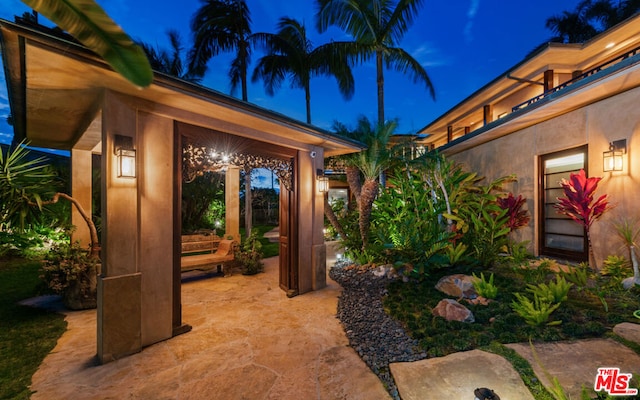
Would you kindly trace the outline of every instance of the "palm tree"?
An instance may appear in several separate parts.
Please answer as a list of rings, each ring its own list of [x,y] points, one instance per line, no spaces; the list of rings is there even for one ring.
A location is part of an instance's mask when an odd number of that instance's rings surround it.
[[[146,43],[141,42],[137,43],[141,46],[148,58],[152,69],[156,71],[177,77],[181,79],[196,83],[200,82],[202,76],[197,74],[193,71],[185,70],[182,57],[183,48],[181,42],[181,38],[179,32],[175,30],[170,30],[166,32],[171,44],[171,52],[164,49],[157,49]]]
[[[272,97],[275,90],[279,88],[285,79],[290,78],[292,87],[304,89],[305,93],[307,123],[311,124],[310,87],[310,77],[322,75],[334,76],[339,86],[340,93],[347,100],[353,96],[355,89],[355,85],[352,73],[345,54],[340,53],[341,48],[330,43],[314,48],[311,42],[307,37],[305,25],[294,19],[282,17],[277,26],[278,30],[277,34],[261,33],[255,35],[256,40],[265,47],[267,54],[260,59],[253,73],[252,81],[263,80],[266,93]]]
[[[373,124],[365,117],[359,117],[356,128],[351,130],[341,123],[334,123],[334,129],[339,134],[352,138],[356,138],[364,143],[368,147],[359,153],[342,156],[350,190],[356,200],[358,212],[358,221],[363,250],[367,247],[371,222],[371,215],[373,204],[378,194],[380,185],[379,178],[382,172],[389,169],[397,158],[392,157],[394,149],[389,146],[390,139],[397,125],[397,121],[393,120],[382,125]],[[325,207],[325,212],[329,220],[339,233],[344,237],[344,229],[332,214],[332,210]]]
[[[335,46],[342,46],[351,56],[352,60],[359,62],[364,62],[375,56],[377,77],[378,124],[383,125],[385,121],[384,110],[384,80],[383,67],[392,68],[399,72],[410,75],[414,83],[423,83],[435,100],[435,92],[429,76],[421,64],[402,48],[396,47],[417,15],[424,0],[317,0],[318,8],[317,17],[317,26],[320,32],[326,31],[329,26],[333,25],[337,26],[353,37],[354,42],[335,42]]]
[[[588,14],[592,0],[584,0],[576,6],[575,11],[565,11],[560,15],[553,16],[547,19],[546,23],[546,27],[552,31],[556,35],[549,41],[564,43],[582,43],[588,40],[597,34],[598,30],[590,23]]]
[[[551,41],[564,43],[583,43],[600,33],[614,26],[640,11],[640,0],[633,0],[619,1],[615,4],[610,0],[583,0],[576,7],[575,11],[565,11],[560,15],[553,16],[547,19],[545,26],[557,35],[551,39]]]
[[[191,29],[194,35],[194,46],[189,55],[189,70],[202,75],[206,72],[207,64],[212,57],[224,52],[235,52],[235,57],[232,61],[229,76],[231,84],[231,93],[234,93],[238,86],[241,85],[243,102],[248,100],[247,89],[247,72],[251,59],[253,39],[251,28],[250,10],[244,0],[201,0],[203,4],[195,13],[191,22]]]

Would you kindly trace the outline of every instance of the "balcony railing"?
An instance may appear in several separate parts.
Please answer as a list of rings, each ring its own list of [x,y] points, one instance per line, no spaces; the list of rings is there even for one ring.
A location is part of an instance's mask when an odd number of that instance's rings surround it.
[[[512,108],[512,113],[527,107],[541,100],[546,97],[567,87],[578,81],[590,76],[612,65],[622,61],[637,54],[640,50],[640,46],[618,57],[600,65],[590,70],[567,81],[562,84],[555,87],[544,93],[517,105]]]

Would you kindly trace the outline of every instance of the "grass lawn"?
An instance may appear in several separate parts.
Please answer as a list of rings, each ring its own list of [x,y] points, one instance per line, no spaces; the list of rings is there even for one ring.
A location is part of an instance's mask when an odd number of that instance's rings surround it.
[[[40,261],[27,261],[23,259],[0,259],[0,399],[27,399],[31,396],[28,388],[32,376],[44,358],[54,347],[58,339],[66,329],[66,323],[62,315],[38,309],[17,305],[18,301],[38,295],[40,282],[39,275]]]

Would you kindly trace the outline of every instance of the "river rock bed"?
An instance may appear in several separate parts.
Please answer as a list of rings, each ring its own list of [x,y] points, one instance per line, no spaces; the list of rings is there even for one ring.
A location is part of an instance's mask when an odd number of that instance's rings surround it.
[[[399,322],[392,318],[383,311],[382,299],[387,293],[386,286],[391,280],[386,276],[376,277],[371,270],[350,267],[347,263],[337,263],[329,270],[329,277],[342,286],[343,290],[338,301],[337,316],[340,320],[348,338],[350,345],[375,374],[379,377],[393,398],[399,400],[398,390],[389,369],[389,364],[395,362],[410,362],[420,360],[427,357],[426,353],[420,350],[417,341],[409,337]]]

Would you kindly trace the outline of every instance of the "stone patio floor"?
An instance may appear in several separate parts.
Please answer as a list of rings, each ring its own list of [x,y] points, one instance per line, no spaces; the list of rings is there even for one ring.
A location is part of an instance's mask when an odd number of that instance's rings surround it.
[[[276,257],[265,260],[265,273],[252,276],[210,277],[187,276],[182,286],[183,321],[193,326],[191,332],[145,348],[141,353],[103,365],[96,363],[96,310],[65,312],[68,328],[32,378],[33,400],[80,399],[204,399],[236,400],[275,399],[284,400],[329,399],[391,399],[382,384],[350,347],[336,314],[339,285],[328,278],[328,288],[289,299],[278,286],[278,265]],[[499,356],[476,350],[416,362],[391,364],[391,369],[402,399],[474,399],[473,392],[476,387],[490,387],[504,400],[533,398],[509,363]],[[640,356],[610,338],[567,343],[554,343],[535,345],[539,358],[550,374],[557,377],[573,398],[578,398],[581,386],[593,387],[598,367],[618,367],[622,372],[640,375]],[[528,360],[544,384],[549,384],[539,366],[533,359],[528,344],[509,345]],[[640,324],[623,324],[616,327],[616,332],[627,339],[640,342]]]

